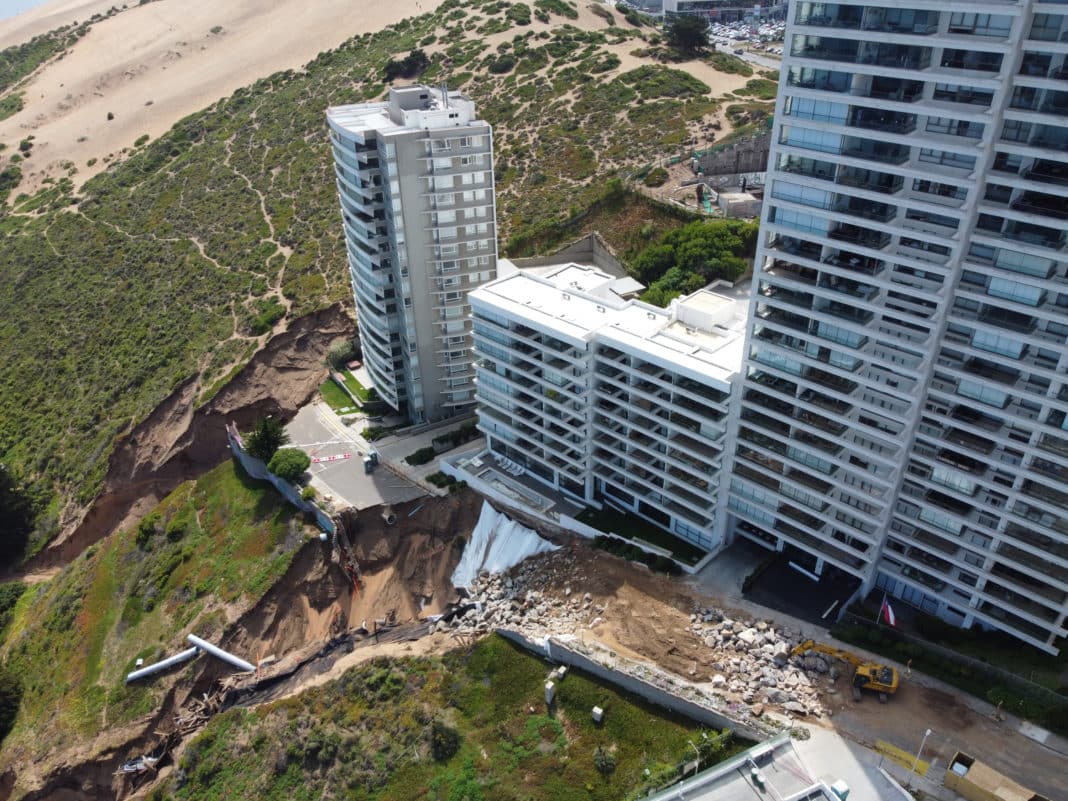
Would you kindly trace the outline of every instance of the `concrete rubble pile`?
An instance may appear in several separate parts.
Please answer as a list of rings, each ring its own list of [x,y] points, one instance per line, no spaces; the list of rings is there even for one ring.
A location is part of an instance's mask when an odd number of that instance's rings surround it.
[[[716,672],[710,682],[727,696],[747,704],[755,715],[760,715],[768,703],[798,716],[820,716],[826,714],[819,699],[821,677],[836,682],[839,670],[823,657],[809,652],[796,656],[790,655],[800,635],[785,629],[777,630],[767,622],[731,618],[714,608],[699,608],[690,618],[690,630],[718,656],[712,667]]]
[[[690,617],[690,631],[706,645],[713,657],[711,681],[696,687],[736,713],[747,712],[746,717],[760,717],[766,708],[776,707],[796,717],[830,715],[819,701],[819,692],[832,688],[841,671],[823,656],[807,653],[792,657],[791,652],[800,635],[788,630],[777,630],[768,623],[727,617],[722,611],[701,606]],[[437,631],[451,631],[461,637],[479,637],[499,628],[514,630],[534,641],[549,636],[570,640],[605,621],[607,610],[590,595],[565,587],[561,597],[543,591],[548,584],[534,563],[528,562],[505,576],[480,572],[471,585],[469,601],[475,605],[463,615],[434,624]]]

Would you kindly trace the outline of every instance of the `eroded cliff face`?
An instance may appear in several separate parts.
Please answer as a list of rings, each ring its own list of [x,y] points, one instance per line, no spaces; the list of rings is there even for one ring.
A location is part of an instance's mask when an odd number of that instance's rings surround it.
[[[43,571],[68,563],[91,544],[144,515],[181,482],[197,477],[229,457],[224,424],[233,421],[242,429],[268,413],[287,418],[312,399],[327,374],[325,357],[331,343],[354,332],[354,325],[339,303],[292,321],[287,330],[273,337],[227,385],[205,404],[197,408],[196,399],[204,389],[199,375],[184,382],[140,424],[120,439],[112,455],[102,491],[88,508],[71,511],[60,535],[25,567],[28,573]]]

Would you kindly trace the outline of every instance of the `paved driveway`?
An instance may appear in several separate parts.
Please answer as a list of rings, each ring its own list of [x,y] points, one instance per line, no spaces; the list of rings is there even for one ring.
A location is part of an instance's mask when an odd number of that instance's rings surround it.
[[[309,470],[312,477],[311,483],[320,494],[342,504],[364,509],[383,504],[403,503],[426,494],[421,488],[380,465],[371,475],[364,472],[363,457],[368,452],[368,446],[357,433],[342,424],[325,405],[317,403],[302,408],[287,426],[291,446],[303,448],[312,458],[313,462]]]

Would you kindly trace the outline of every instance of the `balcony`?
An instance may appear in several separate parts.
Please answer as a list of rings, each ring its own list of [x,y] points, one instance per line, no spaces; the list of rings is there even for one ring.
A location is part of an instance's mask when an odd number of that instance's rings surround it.
[[[833,181],[835,174],[835,164],[814,159],[788,156],[780,160],[778,167],[779,171],[822,180]]]
[[[828,37],[795,35],[790,50],[790,54],[795,57],[852,63],[857,63],[857,58],[859,43],[853,40],[832,38]]]
[[[875,258],[862,256],[844,251],[825,258],[823,263],[869,276],[876,276],[885,270],[885,263]]]
[[[788,74],[787,79],[788,85],[798,88],[841,93],[849,91],[851,86],[851,77],[850,73],[814,69],[793,67]]]
[[[1068,219],[1068,208],[1061,197],[1030,191],[1022,193],[1019,199],[1011,204],[1012,209],[1019,211],[1053,217],[1057,219]]]
[[[1049,576],[1060,583],[1068,583],[1068,568],[1062,567],[1047,558],[1037,556],[1027,551],[1010,544],[1002,542],[997,548],[997,554],[1016,563],[1027,567],[1035,571]]]
[[[930,48],[906,45],[866,42],[861,49],[858,63],[877,65],[882,67],[913,70],[922,70],[930,66],[931,60],[931,52]]]
[[[891,237],[888,233],[875,231],[850,224],[842,224],[828,234],[829,238],[853,243],[863,247],[879,250],[885,247],[890,243]]]
[[[1068,509],[1068,493],[1028,479],[1024,483],[1022,490],[1023,494],[1045,502],[1060,509]]]
[[[881,76],[873,76],[870,87],[866,93],[855,93],[869,98],[909,103],[916,102],[923,97],[924,84],[920,81],[892,78]]]
[[[915,114],[868,109],[861,108],[854,111],[849,120],[849,124],[855,127],[897,134],[907,134],[916,130],[917,118]]]
[[[822,299],[813,307],[817,310],[854,323],[864,325],[870,322],[875,316],[874,312],[834,300],[828,301]]]
[[[1068,186],[1068,164],[1041,159],[1035,161],[1033,168],[1025,172],[1025,177],[1030,180],[1043,183],[1048,183]]]
[[[1001,54],[973,50],[945,49],[940,64],[942,68],[994,73],[999,72],[1003,58]]]
[[[785,278],[805,284],[815,285],[818,277],[818,271],[815,269],[796,265],[790,262],[779,260],[774,260],[770,268],[766,270],[766,274],[778,277]]]
[[[938,12],[916,11],[908,15],[902,14],[902,9],[870,8],[861,28],[865,31],[927,35],[937,32],[938,24]]]
[[[897,213],[897,208],[893,205],[852,197],[843,197],[834,205],[833,210],[839,213],[885,223],[893,220]]]
[[[895,144],[851,137],[846,137],[840,152],[843,155],[868,161],[873,161],[890,164],[904,164],[910,157],[910,148],[906,145]]]
[[[1051,228],[1027,223],[1011,222],[1005,228],[1003,236],[1008,239],[1051,249],[1059,249],[1064,245],[1065,237],[1065,232]]]
[[[827,396],[815,390],[810,389],[803,392],[799,399],[810,404],[818,407],[838,416],[844,416],[849,413],[852,408],[850,404]]]
[[[776,286],[767,286],[762,290],[761,294],[770,299],[804,309],[812,309],[813,296],[812,293],[798,292]]]
[[[808,426],[813,427],[836,436],[841,436],[847,429],[846,425],[831,420],[824,417],[805,410],[798,410],[797,414],[795,415],[796,419]]]
[[[829,372],[815,368],[808,368],[805,375],[807,379],[828,389],[844,395],[850,395],[857,389],[858,385],[857,383],[838,376]]]
[[[833,489],[834,485],[830,482],[825,481],[795,468],[789,468],[786,473],[786,478],[792,481],[803,485],[823,495],[829,494]]]
[[[855,297],[865,301],[871,301],[878,295],[879,289],[874,286],[860,283],[854,280],[842,278],[831,274],[824,274],[821,278],[819,286],[825,289]]]
[[[799,10],[795,24],[803,26],[830,27],[856,30],[860,29],[864,13],[864,7],[821,3],[804,3]]]
[[[904,178],[861,168],[843,167],[837,176],[836,183],[868,191],[886,194],[894,194],[902,189],[904,184]]]

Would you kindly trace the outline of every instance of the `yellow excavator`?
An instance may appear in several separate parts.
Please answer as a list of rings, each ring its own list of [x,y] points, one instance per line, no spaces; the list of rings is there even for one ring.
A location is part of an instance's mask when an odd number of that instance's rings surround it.
[[[796,656],[801,655],[808,651],[826,655],[853,665],[855,670],[852,680],[853,697],[857,701],[861,700],[860,690],[864,689],[876,692],[881,703],[885,703],[888,697],[897,691],[899,684],[898,672],[893,667],[864,661],[853,654],[813,640],[806,640],[792,650],[791,655]]]

